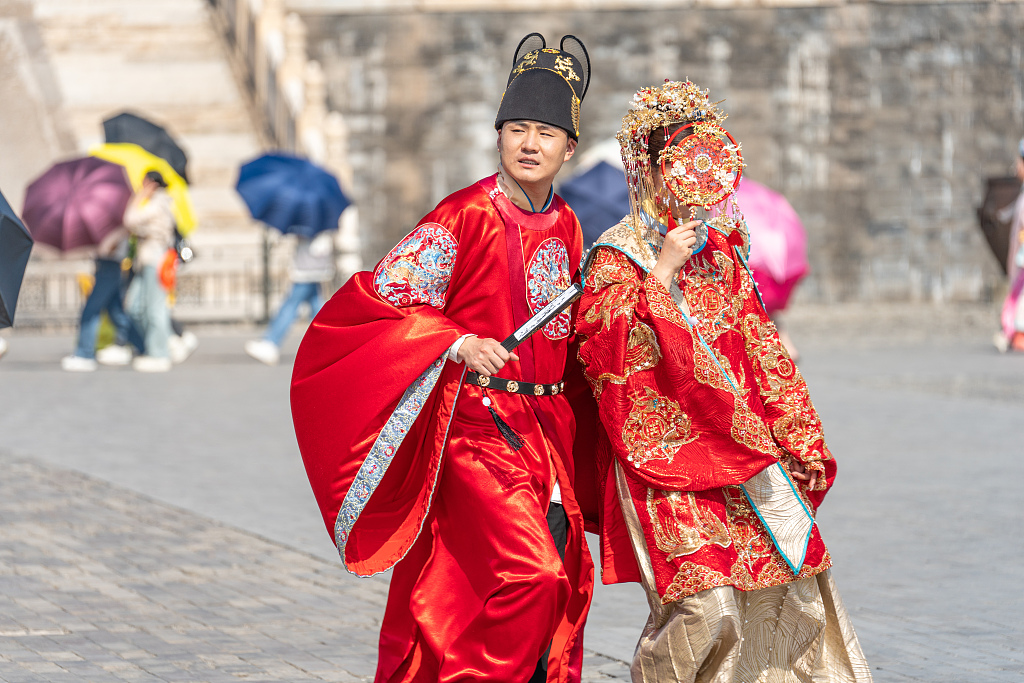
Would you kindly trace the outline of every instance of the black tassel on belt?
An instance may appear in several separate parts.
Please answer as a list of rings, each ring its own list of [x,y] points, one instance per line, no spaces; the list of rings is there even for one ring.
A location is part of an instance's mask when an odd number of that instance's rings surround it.
[[[491,399],[486,394],[483,398],[483,403],[488,410],[498,430],[508,444],[514,451],[518,451],[525,445],[520,436],[515,432],[513,428],[504,421],[493,408]]]

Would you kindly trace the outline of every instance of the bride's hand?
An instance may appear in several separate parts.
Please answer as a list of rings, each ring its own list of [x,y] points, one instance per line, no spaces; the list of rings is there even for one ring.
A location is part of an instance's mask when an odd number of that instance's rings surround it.
[[[697,241],[695,229],[702,221],[696,220],[682,225],[667,233],[657,263],[650,273],[655,277],[668,289],[680,270],[693,254],[693,248]]]

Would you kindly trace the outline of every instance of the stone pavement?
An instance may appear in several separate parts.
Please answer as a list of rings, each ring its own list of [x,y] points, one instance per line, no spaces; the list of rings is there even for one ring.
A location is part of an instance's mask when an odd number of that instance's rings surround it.
[[[371,680],[376,659],[377,630],[386,599],[387,581],[381,578],[357,579],[333,563],[75,472],[44,466],[35,461],[0,455],[4,476],[0,481],[0,679],[11,683],[81,681],[360,681]],[[604,678],[595,671],[617,663],[589,653],[590,681]]]
[[[70,672],[68,680],[145,680],[139,661],[159,667],[149,680],[288,680],[371,675],[385,579],[357,580],[342,571],[306,485],[292,436],[287,403],[288,367],[260,367],[242,355],[240,331],[200,330],[202,345],[194,358],[165,376],[146,376],[109,368],[87,376],[61,373],[57,361],[71,346],[66,338],[11,335],[11,351],[0,363],[0,449],[8,453],[0,467],[13,473],[0,482],[0,610],[0,638],[0,680],[20,680],[37,666],[127,667],[96,676]],[[792,333],[803,349],[802,367],[840,467],[839,479],[818,518],[836,563],[834,573],[878,681],[1006,683],[1024,681],[1024,504],[1017,485],[1024,473],[1020,410],[1024,407],[1024,356],[999,356],[988,344],[990,311],[803,308],[791,318]],[[586,636],[586,679],[629,678],[625,667],[647,611],[637,585],[599,587]],[[95,641],[120,643],[104,652],[88,644]],[[251,596],[276,596],[269,606]],[[38,680],[63,680],[42,672]]]

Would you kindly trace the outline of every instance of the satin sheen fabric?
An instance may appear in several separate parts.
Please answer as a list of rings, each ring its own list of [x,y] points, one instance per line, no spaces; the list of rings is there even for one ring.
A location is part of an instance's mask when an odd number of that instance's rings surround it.
[[[533,397],[487,390],[495,409],[523,438],[526,447],[513,452],[503,440],[482,401],[485,389],[461,385],[464,366],[446,360],[438,381],[348,535],[343,560],[351,571],[365,576],[395,567],[380,638],[377,681],[526,681],[549,643],[548,681],[579,681],[582,665],[582,629],[592,592],[593,568],[584,538],[582,516],[573,493],[572,447],[575,424],[565,395]],[[392,282],[390,272],[358,273],[325,305],[310,327],[297,354],[292,383],[292,407],[296,433],[308,475],[329,532],[334,536],[339,507],[405,390],[463,333],[503,340],[533,313],[543,279],[537,255],[564,248],[570,278],[577,279],[583,243],[576,218],[559,197],[543,214],[524,213],[499,193],[494,175],[445,199],[421,221],[442,245],[458,242],[448,282]],[[522,361],[509,363],[498,375],[503,378],[550,384],[563,379],[570,340],[567,323],[563,337],[555,327],[536,334],[516,350]],[[561,562],[547,528],[545,517],[554,481],[558,479],[569,524],[565,562]],[[393,289],[421,294],[436,304],[397,305],[381,296],[382,284]],[[394,250],[381,264],[396,259]]]
[[[597,400],[601,427],[596,462],[604,582],[642,581],[634,550],[649,564],[659,602],[667,604],[721,585],[748,591],[776,586],[824,572],[832,563],[815,524],[802,567],[796,576],[779,554],[770,536],[738,486],[770,465],[791,455],[821,476],[814,492],[801,485],[797,489],[810,509],[815,511],[835,477],[835,463],[823,440],[820,423],[803,380],[786,353],[757,298],[751,277],[737,252],[742,236],[710,230],[707,246],[687,262],[675,296],[684,298],[694,318],[686,320],[671,292],[645,272],[657,262],[662,237],[624,223],[602,236],[590,257],[577,323],[580,346],[579,357]],[[628,497],[643,530],[642,546],[633,548],[619,502]],[[617,462],[625,473],[625,485],[616,490],[613,464]]]

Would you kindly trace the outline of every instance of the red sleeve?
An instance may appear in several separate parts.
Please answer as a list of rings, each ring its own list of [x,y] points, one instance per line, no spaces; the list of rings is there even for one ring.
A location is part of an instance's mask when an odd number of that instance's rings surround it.
[[[825,442],[820,418],[812,404],[806,382],[780,340],[775,326],[766,313],[757,296],[753,279],[739,253],[734,256],[736,271],[735,281],[738,295],[744,296],[742,316],[738,322],[754,372],[754,376],[766,414],[765,420],[778,444],[807,467],[820,475],[814,491],[808,494],[816,507],[834,480],[836,469],[835,462]]]
[[[614,455],[629,474],[652,488],[670,490],[700,490],[742,483],[775,460],[774,454],[761,452],[736,444],[731,434],[735,409],[734,396],[716,365],[714,358],[694,337],[671,295],[656,278],[645,277],[642,270],[618,250],[599,247],[586,276],[585,291],[576,328],[581,338],[579,359],[599,406],[599,416]]]

